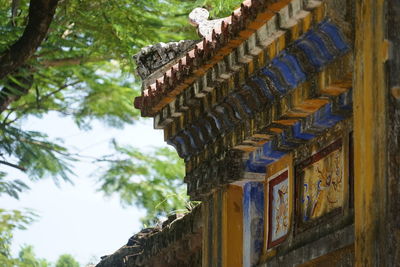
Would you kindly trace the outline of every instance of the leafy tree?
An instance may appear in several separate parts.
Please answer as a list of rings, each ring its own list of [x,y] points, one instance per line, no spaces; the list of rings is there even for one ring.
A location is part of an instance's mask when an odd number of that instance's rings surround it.
[[[0,177],[0,194],[7,194],[15,197],[27,187],[23,180],[7,175],[7,170],[13,168],[25,173],[30,180],[37,180],[48,177],[70,181],[73,161],[80,159],[80,155],[73,154],[58,140],[49,140],[48,136],[41,132],[26,130],[24,123],[30,116],[41,117],[52,111],[73,118],[81,130],[90,129],[92,120],[99,120],[111,127],[121,127],[135,122],[139,115],[132,105],[133,98],[139,94],[139,88],[132,74],[135,66],[131,58],[141,47],[158,42],[197,38],[194,29],[187,22],[187,14],[196,6],[216,7],[212,13],[214,17],[228,15],[241,0],[203,0],[199,1],[159,0],[138,1],[124,0],[0,0]],[[133,148],[115,145],[116,152],[121,153],[116,159],[104,158],[110,165],[100,180],[101,188],[107,195],[119,194],[124,205],[138,205],[150,210],[145,222],[152,216],[166,215],[166,211],[182,208],[182,164],[171,151],[163,149],[149,154],[141,153]],[[13,219],[22,222],[27,219],[20,215]],[[1,233],[7,235],[8,231],[2,228]]]
[[[20,250],[19,254],[18,261],[18,267],[49,267],[50,263],[44,259],[37,258],[35,254],[32,246],[25,246]]]
[[[58,259],[55,265],[55,267],[79,267],[80,265],[74,258],[72,255],[68,254],[62,254]]]
[[[184,38],[193,35],[188,28],[181,27],[188,5],[178,6],[173,5],[174,1],[156,1],[101,0],[97,1],[81,0],[46,0],[16,1],[0,0],[0,75],[0,121],[0,166],[14,168],[27,173],[29,177],[34,180],[48,176],[68,180],[71,173],[70,163],[77,155],[71,155],[61,142],[50,141],[44,133],[28,131],[24,129],[24,120],[30,116],[40,117],[49,112],[55,112],[72,117],[80,128],[88,129],[92,120],[99,120],[113,127],[122,127],[126,124],[132,124],[138,117],[138,111],[133,108],[132,101],[138,90],[134,90],[134,78],[130,75],[134,67],[132,57],[142,46],[159,41],[167,41]],[[53,19],[44,18],[48,27],[35,28],[37,17],[33,11],[51,5],[58,4]],[[22,180],[4,180],[4,170],[1,175],[4,185],[0,192],[14,195],[26,188]],[[37,46],[23,41],[32,36],[33,27],[42,36],[46,36]],[[22,54],[32,54],[23,60],[14,51],[17,46]],[[8,65],[7,61],[22,61],[18,64]]]
[[[47,260],[39,258],[35,255],[34,250],[32,246],[23,246],[20,250],[16,259],[11,254],[10,248],[13,236],[13,232],[18,229],[20,230],[24,230],[37,218],[36,214],[29,210],[22,211],[16,210],[8,210],[0,209],[0,266],[5,267],[48,267],[51,265]],[[57,266],[67,266],[69,267],[80,266],[75,264],[76,261],[68,255],[61,255],[59,261],[61,265],[56,265]],[[63,261],[67,265],[62,265]]]
[[[15,266],[21,262],[17,259],[12,258],[10,250],[10,247],[13,235],[13,231],[17,229],[24,229],[35,219],[36,215],[30,211],[22,212],[18,210],[8,210],[0,209],[0,266],[9,267]]]
[[[147,214],[145,218],[142,218],[142,222],[148,225],[154,223],[156,218],[167,216],[171,212],[183,211],[188,200],[186,193],[186,189],[182,179],[184,175],[183,161],[179,158],[174,150],[167,148],[155,149],[147,154],[129,146],[122,147],[114,141],[114,148],[119,153],[104,157],[99,161],[105,161],[109,162],[108,169],[101,174],[100,188],[106,195],[119,194],[123,205],[135,205],[145,208]]]

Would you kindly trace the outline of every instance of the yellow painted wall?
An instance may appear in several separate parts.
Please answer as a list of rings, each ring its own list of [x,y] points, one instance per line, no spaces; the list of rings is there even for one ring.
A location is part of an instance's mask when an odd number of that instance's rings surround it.
[[[354,141],[355,207],[355,244],[356,266],[385,266],[384,239],[388,237],[385,232],[386,183],[385,179],[386,159],[386,90],[384,66],[387,51],[384,40],[384,25],[385,21],[384,4],[387,1],[381,0],[368,1],[356,0],[356,21],[354,90]]]
[[[223,198],[224,202],[223,213],[223,267],[237,267],[242,266],[243,258],[243,197],[242,199],[243,191],[240,186],[232,185],[228,185],[224,194]]]

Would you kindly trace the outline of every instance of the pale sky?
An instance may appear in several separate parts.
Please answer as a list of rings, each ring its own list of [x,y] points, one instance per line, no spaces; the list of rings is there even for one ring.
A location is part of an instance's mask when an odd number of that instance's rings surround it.
[[[88,160],[84,162],[76,162],[74,170],[77,176],[73,178],[74,185],[61,182],[58,188],[51,179],[44,180],[29,184],[32,190],[21,194],[20,201],[4,196],[0,198],[1,207],[8,209],[32,208],[40,215],[39,219],[26,230],[15,233],[12,249],[15,254],[19,251],[20,246],[24,244],[33,245],[36,255],[54,262],[60,254],[68,253],[74,256],[83,266],[91,261],[97,263],[100,256],[110,254],[125,244],[131,235],[140,230],[141,226],[139,219],[145,213],[133,207],[122,208],[117,197],[105,198],[101,192],[96,192],[96,178],[89,175],[95,172],[97,167]],[[146,150],[151,146],[165,146],[162,131],[153,129],[151,120],[140,122],[123,130],[116,130],[105,127],[98,123],[94,123],[93,130],[86,132],[80,131],[70,119],[51,114],[39,119],[31,119],[24,124],[30,129],[47,133],[52,138],[64,138],[66,147],[73,147],[73,152],[79,152],[86,156],[95,156],[112,153],[108,141],[114,137],[119,143],[128,144]],[[12,172],[19,178],[23,177],[22,173]]]

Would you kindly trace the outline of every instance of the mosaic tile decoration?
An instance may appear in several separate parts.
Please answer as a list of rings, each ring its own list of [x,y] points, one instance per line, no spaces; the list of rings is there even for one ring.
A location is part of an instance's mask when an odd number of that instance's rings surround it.
[[[284,171],[268,181],[268,192],[269,196],[268,207],[269,207],[268,214],[268,242],[267,247],[268,249],[279,244],[285,240],[289,230],[290,226],[290,195],[289,197],[290,191],[289,172],[288,169],[284,170]]]
[[[327,214],[329,214],[343,207],[345,200],[345,191],[344,187],[346,182],[344,167],[344,151],[341,138],[299,164],[296,168],[296,179],[298,179],[299,185],[298,205],[299,219],[300,223],[306,223],[318,219]]]

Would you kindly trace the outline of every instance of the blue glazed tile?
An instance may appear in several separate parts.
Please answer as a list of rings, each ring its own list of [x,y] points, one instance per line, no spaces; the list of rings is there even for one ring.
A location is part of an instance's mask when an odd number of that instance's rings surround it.
[[[259,149],[255,151],[254,151],[249,154],[249,158],[246,163],[246,170],[249,171],[254,172],[261,173],[265,172],[266,168],[265,170],[266,165],[273,163],[275,160],[271,158],[264,158],[262,157],[263,153],[264,152],[259,150]]]
[[[263,154],[264,156],[269,158],[278,159],[285,155],[285,153],[280,151],[276,150],[273,149],[273,143],[271,140],[263,145]]]
[[[197,133],[200,140],[204,145],[205,142],[205,138],[199,128],[198,126],[197,128],[197,126],[193,124],[192,126],[191,124],[191,128]]]
[[[240,105],[245,112],[250,116],[254,115],[253,114],[253,113],[246,103],[246,101],[244,101],[241,95],[237,93],[233,93],[235,94],[232,94],[232,98],[233,97],[239,101]]]
[[[218,130],[221,131],[222,129],[222,125],[220,121],[214,114],[210,113],[208,115],[214,122]]]
[[[324,106],[316,112],[314,114],[314,121],[313,126],[323,128],[329,128],[333,126],[338,122],[342,120],[343,120],[343,116],[335,115],[331,113],[331,108],[332,108],[331,104],[327,104]]]
[[[233,121],[229,118],[229,113],[226,109],[226,108],[222,106],[218,106],[215,110],[216,112],[220,114],[222,118],[224,123],[227,127],[232,128],[234,125]]]
[[[296,42],[296,46],[302,50],[307,56],[310,61],[317,69],[321,69],[328,61],[327,60],[321,53],[321,52],[311,40],[305,39],[303,39]]]
[[[221,105],[226,112],[227,112],[229,117],[233,124],[236,124],[241,120],[237,118],[236,110],[232,107],[233,106],[226,102],[222,104]]]
[[[293,132],[293,136],[296,138],[302,139],[305,140],[310,140],[315,137],[315,135],[307,133],[305,133],[301,132],[301,121],[299,121],[294,124],[292,128]]]
[[[255,83],[261,88],[264,95],[267,98],[271,101],[275,100],[269,88],[268,87],[267,83],[261,78],[256,76],[251,77],[251,79],[254,83]]]
[[[263,74],[269,78],[273,83],[275,87],[276,87],[280,94],[282,94],[286,93],[286,90],[284,86],[279,80],[279,79],[275,73],[273,72],[268,68],[265,68],[261,69],[262,74]]]
[[[186,157],[188,155],[186,145],[184,139],[178,135],[172,140],[171,145],[172,145],[176,147],[178,152],[180,155],[180,157]]]
[[[288,53],[284,52],[282,54],[281,60],[284,62],[291,68],[296,79],[296,83],[298,84],[305,81],[306,79],[306,75],[303,71],[296,57]]]
[[[240,107],[239,107],[233,103],[230,102],[226,102],[228,103],[226,104],[230,106],[234,113],[235,118],[239,120],[242,120],[246,117],[241,115],[243,114],[239,111]]]
[[[322,31],[317,29],[315,32],[316,37],[317,36],[323,41],[325,45],[328,50],[333,56],[335,58],[341,55],[342,53],[336,46],[333,41],[331,37],[329,35]]]
[[[206,130],[203,135],[203,137],[205,141],[206,142],[210,141],[211,138],[212,140],[212,131],[211,126],[208,120],[204,119],[201,119],[198,123],[198,125],[203,125],[206,129]]]
[[[338,102],[339,106],[341,109],[350,110],[352,109],[352,90],[350,90],[344,93],[339,96],[339,100]]]
[[[261,165],[265,166],[272,163],[276,161],[276,159],[270,158],[266,158],[261,156],[251,162],[255,165]]]
[[[318,29],[323,32],[325,33],[330,37],[337,49],[343,53],[348,51],[349,47],[344,40],[340,31],[336,26],[326,20],[319,25]]]
[[[191,147],[195,150],[197,150],[195,151],[199,150],[199,148],[196,144],[193,137],[189,131],[185,130],[183,130],[182,133],[188,137],[190,142]]]
[[[255,91],[256,90],[254,90],[250,87],[248,85],[244,85],[243,88],[244,90],[248,92],[249,96],[253,97],[252,98],[252,100],[256,105],[258,110],[259,109],[262,107],[261,101],[260,103],[259,97]]]
[[[230,120],[227,112],[223,112],[221,106],[219,106],[217,110],[216,108],[213,112],[215,117],[218,118],[219,122],[220,122],[222,127],[221,132],[222,134],[229,130],[233,127],[233,123]]]
[[[234,120],[232,120],[230,114],[229,110],[225,107],[224,106],[221,106],[217,108],[222,110],[221,111],[220,114],[222,114],[222,116],[226,125],[231,128],[235,125]]]
[[[215,122],[213,118],[207,115],[204,119],[204,120],[206,123],[206,127],[208,134],[212,141],[216,141],[215,140],[217,136],[214,134],[213,130],[213,126],[214,124],[216,128]]]
[[[334,55],[329,51],[326,45],[319,35],[318,37],[318,35],[312,30],[307,33],[306,34],[305,38],[311,40],[320,51],[322,55],[326,58],[327,61],[331,61],[334,59]]]
[[[272,64],[275,68],[279,70],[282,76],[291,89],[295,88],[297,85],[297,81],[295,76],[292,72],[291,68],[278,58],[276,58],[272,60]]]
[[[265,155],[262,150],[261,150],[257,157],[256,156],[256,160],[254,162],[264,163],[265,164],[269,164],[273,162],[274,162],[280,158],[276,155],[271,156],[269,155]]]
[[[331,126],[335,125],[335,124],[344,119],[344,117],[339,115],[336,115],[331,112],[328,115],[327,113],[326,119]]]
[[[260,164],[258,165],[253,163],[253,162],[249,160],[246,162],[246,166],[245,168],[246,172],[261,173],[265,173],[266,171],[266,165],[268,164]]]
[[[287,137],[285,132],[283,132],[280,134],[281,144],[287,147],[289,147],[294,148],[298,146],[296,143],[291,142],[287,140]]]
[[[290,84],[288,82],[284,76],[284,74],[282,72],[276,65],[272,64],[268,67],[271,72],[275,74],[278,79],[280,83],[283,87],[286,92],[287,92],[292,88]]]

